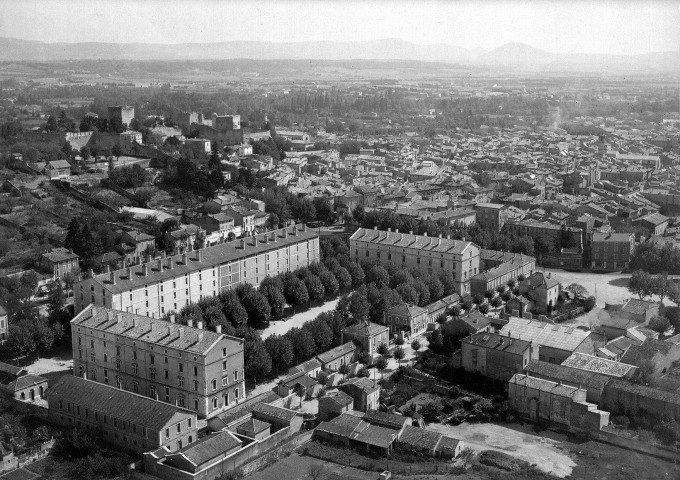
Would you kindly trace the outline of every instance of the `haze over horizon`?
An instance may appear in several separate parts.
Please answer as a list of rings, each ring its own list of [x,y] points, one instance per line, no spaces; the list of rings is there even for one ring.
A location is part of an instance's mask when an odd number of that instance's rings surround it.
[[[396,39],[420,45],[442,44],[470,49],[492,50],[511,42],[522,43],[551,53],[564,54],[576,53],[630,55],[675,51],[680,47],[680,4],[667,1],[635,2],[631,1],[587,2],[528,1],[458,2],[416,2],[396,1],[356,2],[295,0],[279,2],[257,0],[252,2],[204,0],[190,2],[182,0],[156,1],[111,0],[105,3],[79,0],[67,0],[56,3],[43,0],[12,1],[0,0],[0,36],[51,43],[64,42],[144,43],[169,44],[256,41],[278,43],[330,41],[345,42]]]

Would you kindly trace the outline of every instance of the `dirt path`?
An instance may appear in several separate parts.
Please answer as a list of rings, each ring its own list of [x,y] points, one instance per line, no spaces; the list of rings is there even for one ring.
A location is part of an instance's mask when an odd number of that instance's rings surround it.
[[[284,320],[279,320],[271,322],[269,327],[260,331],[262,340],[274,334],[283,335],[289,330],[294,327],[300,327],[306,322],[314,319],[321,313],[335,309],[340,297],[328,301],[321,305],[296,314]]]
[[[426,428],[463,440],[466,445],[478,451],[487,450],[494,450],[503,452],[536,465],[541,470],[562,478],[569,476],[576,464],[572,459],[558,448],[559,442],[543,437],[530,434],[494,424],[472,424],[464,423],[458,426],[431,424]]]

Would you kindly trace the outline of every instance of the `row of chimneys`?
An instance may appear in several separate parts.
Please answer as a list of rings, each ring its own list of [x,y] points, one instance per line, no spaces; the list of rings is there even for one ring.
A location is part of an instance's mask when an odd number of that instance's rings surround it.
[[[438,237],[439,239],[443,239],[443,235],[439,233]],[[424,231],[423,236],[427,237],[429,233],[425,232]],[[392,228],[390,227],[388,227],[387,231],[390,232],[392,232]],[[450,237],[452,236],[448,235],[445,237],[449,240],[452,238]],[[409,231],[409,234],[412,235],[415,233],[413,231]],[[394,230],[395,233],[399,233],[399,230],[397,229]],[[377,226],[374,226],[374,230],[377,230]],[[466,238],[463,238],[463,242],[465,239]]]
[[[149,268],[147,263],[141,265],[141,275],[145,277],[148,276]],[[172,257],[167,257],[167,265],[165,268],[167,268],[173,271],[175,262],[174,262]],[[109,280],[111,284],[116,284],[116,271],[109,272],[110,278]],[[188,255],[185,252],[182,256],[181,263],[185,265],[188,263],[189,259]],[[196,255],[193,260],[201,263],[201,250],[196,250]],[[163,268],[163,260],[159,259],[157,262],[157,270],[162,272]],[[133,271],[133,267],[128,267],[126,275],[128,279],[132,278]]]
[[[112,311],[107,311],[107,317],[108,321],[123,322],[123,316],[122,312],[116,313]],[[169,315],[169,321],[172,325],[176,323],[176,316],[174,313]],[[204,326],[203,321],[197,321],[195,327],[202,331]],[[194,329],[194,321],[191,319],[187,319],[187,326]],[[222,332],[222,325],[216,325],[216,333],[221,334]],[[180,327],[178,330],[180,338],[184,336],[184,328]],[[132,320],[132,324],[133,328],[137,327],[137,318],[133,317]],[[150,330],[153,331],[154,329],[155,322],[150,322]],[[172,327],[168,325],[168,334],[172,334]],[[199,339],[202,339],[203,334],[199,331]],[[97,312],[93,306],[92,313],[93,315]]]

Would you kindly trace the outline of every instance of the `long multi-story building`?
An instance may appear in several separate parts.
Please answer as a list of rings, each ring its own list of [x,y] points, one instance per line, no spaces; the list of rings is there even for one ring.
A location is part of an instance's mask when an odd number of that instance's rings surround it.
[[[70,427],[93,428],[101,432],[105,441],[123,448],[140,453],[164,447],[171,451],[176,451],[198,440],[197,417],[195,413],[132,393],[72,375],[63,375],[55,386],[50,387],[48,399],[48,417],[52,423]]]
[[[174,405],[195,411],[200,417],[211,417],[222,412],[245,398],[243,339],[222,334],[219,328],[217,332],[203,330],[203,323],[182,325],[162,320],[90,305],[71,321],[74,367],[74,374],[92,380],[153,398]]]
[[[403,233],[389,229],[385,231],[374,229],[359,228],[350,238],[350,255],[353,262],[368,261],[375,263],[387,263],[410,269],[419,269],[427,273],[436,273],[447,272],[453,276],[456,286],[456,293],[463,295],[470,293],[470,279],[479,272],[480,254],[480,248],[472,242],[439,237],[430,237],[426,235],[415,235],[411,232]]]
[[[596,232],[593,235],[590,245],[590,254],[591,268],[595,270],[612,271],[626,269],[628,266],[634,251],[635,242],[633,233],[611,233],[613,232],[602,233]]]
[[[521,254],[505,254],[502,256],[509,259],[506,261],[479,273],[473,276],[471,283],[471,295],[483,295],[486,291],[495,289],[500,286],[506,285],[510,280],[517,280],[521,274],[527,277],[534,271],[536,262],[534,257]],[[484,263],[485,252],[483,250],[482,257]]]
[[[257,287],[264,278],[309,265],[320,260],[319,241],[318,233],[301,224],[238,240],[163,258],[132,267],[92,276],[76,283],[74,287],[74,306],[76,314],[90,304],[158,318],[170,312],[176,312],[186,305],[231,289],[242,283],[248,283]]]

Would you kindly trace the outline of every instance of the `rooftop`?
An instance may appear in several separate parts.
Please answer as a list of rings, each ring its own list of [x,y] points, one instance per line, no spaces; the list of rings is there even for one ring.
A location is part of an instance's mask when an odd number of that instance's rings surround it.
[[[462,340],[464,342],[473,345],[519,355],[523,354],[528,349],[531,347],[531,343],[528,341],[518,339],[494,333],[480,332],[474,334],[469,337]]]
[[[178,456],[183,457],[194,466],[198,466],[218,457],[233,449],[241,446],[243,442],[230,431],[226,430],[202,438],[178,451],[166,456],[168,460]]]
[[[523,369],[534,376],[543,376],[555,381],[561,381],[584,386],[584,387],[593,389],[602,390],[610,377],[594,372],[538,360],[531,360]]]
[[[242,348],[243,339],[170,322],[163,320],[97,306],[89,305],[71,321],[72,328],[83,327],[106,332],[115,336],[120,336],[160,345],[167,348],[172,348],[202,355],[206,354],[217,342],[223,339],[229,339],[230,348]]]
[[[48,396],[54,396],[67,402],[71,402],[86,408],[105,413],[138,425],[146,427],[158,432],[167,425],[189,418],[194,418],[194,423],[196,415],[190,411],[134,393],[72,375],[64,375],[57,383],[49,388]]]
[[[427,314],[428,310],[425,308],[416,305],[403,303],[390,308],[385,312],[387,314],[408,317],[414,317],[423,314]]]
[[[545,392],[559,396],[573,399],[576,394],[584,389],[560,384],[560,383],[542,379],[535,377],[522,374],[515,374],[508,383],[512,384],[519,385]]]
[[[297,416],[296,412],[292,410],[264,403],[257,403],[252,410],[254,413],[258,413],[263,415],[281,420],[286,422],[290,422],[293,418]]]
[[[354,352],[356,349],[356,345],[352,342],[347,342],[344,344],[339,346],[332,349],[321,354],[316,357],[321,363],[327,363],[345,355]]]
[[[501,329],[500,334],[515,338],[533,342],[541,346],[549,347],[561,350],[573,351],[590,335],[591,331],[586,331],[570,326],[555,325],[534,320],[529,320],[517,317],[510,317],[508,323]]]
[[[80,257],[68,249],[60,247],[52,250],[52,251],[44,253],[43,257],[54,263],[57,263],[74,259],[78,259]]]
[[[632,365],[605,359],[592,355],[575,352],[568,357],[561,365],[565,366],[593,372],[612,377],[623,377],[629,374],[636,367]]]
[[[378,335],[389,330],[388,327],[381,325],[369,322],[359,323],[355,325],[347,327],[343,329],[344,333],[353,335],[358,336],[363,336],[368,337]]]
[[[270,232],[256,235],[243,240],[218,244],[188,253],[170,256],[166,259],[156,260],[136,266],[94,276],[93,281],[115,294],[148,285],[173,279],[201,269],[209,269],[225,263],[232,262],[247,256],[258,254],[277,249],[318,237],[318,233],[312,229],[308,229],[301,224]]]
[[[350,240],[382,244],[402,248],[414,248],[420,250],[439,253],[458,254],[462,254],[466,249],[474,244],[470,242],[437,237],[431,237],[397,232],[399,231],[385,231],[374,229],[359,228],[352,236]]]

